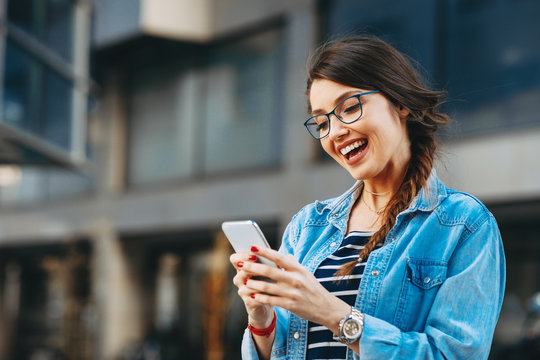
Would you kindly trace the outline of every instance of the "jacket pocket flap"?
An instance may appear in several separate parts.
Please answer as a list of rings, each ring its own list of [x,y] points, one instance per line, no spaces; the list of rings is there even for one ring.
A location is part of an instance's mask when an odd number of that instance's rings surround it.
[[[425,289],[429,289],[439,285],[446,279],[447,273],[447,262],[438,261],[415,259],[410,258],[407,262],[411,282],[420,288]]]

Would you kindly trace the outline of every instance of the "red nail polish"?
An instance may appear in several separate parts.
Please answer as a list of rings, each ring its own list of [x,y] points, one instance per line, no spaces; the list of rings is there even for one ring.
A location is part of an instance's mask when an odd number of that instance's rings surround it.
[[[241,261],[237,263],[237,265],[239,268],[243,267],[244,263]]]
[[[258,247],[254,246],[251,246],[251,249],[249,249],[253,252],[258,252],[259,251]]]
[[[254,261],[258,260],[257,259],[257,256],[253,255],[250,255],[249,258],[249,260]]]
[[[248,279],[247,278],[244,282],[244,285],[248,285],[247,284]]]
[[[254,299],[255,298],[255,294],[253,293],[249,296]]]

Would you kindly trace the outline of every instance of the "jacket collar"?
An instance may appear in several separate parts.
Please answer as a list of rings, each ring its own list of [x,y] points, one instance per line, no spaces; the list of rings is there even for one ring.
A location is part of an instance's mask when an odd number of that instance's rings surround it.
[[[316,201],[315,205],[317,213],[322,216],[325,211],[330,211],[329,217],[330,215],[331,217],[333,213],[335,217],[339,217],[349,206],[345,206],[356,200],[361,193],[361,191],[363,188],[363,180],[359,180],[342,195],[336,198],[324,201]]]
[[[409,206],[406,212],[423,211],[433,211],[447,196],[447,191],[445,186],[437,177],[435,169],[433,169],[427,181],[427,186],[421,189]],[[329,217],[339,218],[345,213],[349,213],[351,207],[361,193],[364,184],[362,180],[358,180],[353,186],[340,196],[332,200],[320,202],[320,201],[315,202],[316,210],[321,216],[325,211],[329,211]]]
[[[421,190],[413,200],[410,205],[408,209],[411,212],[416,210],[423,211],[433,211],[447,196],[447,189],[445,185],[439,180],[434,169],[433,169],[427,181],[427,186],[421,189]]]

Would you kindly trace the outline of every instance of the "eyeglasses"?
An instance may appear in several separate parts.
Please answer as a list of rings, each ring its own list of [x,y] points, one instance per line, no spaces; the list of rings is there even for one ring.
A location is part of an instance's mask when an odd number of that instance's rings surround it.
[[[360,119],[363,113],[362,104],[359,96],[380,92],[379,90],[376,90],[353,95],[343,100],[330,112],[326,114],[315,115],[306,120],[304,124],[310,134],[316,139],[321,139],[329,135],[330,131],[330,115],[334,115],[337,119],[346,124],[350,124]]]

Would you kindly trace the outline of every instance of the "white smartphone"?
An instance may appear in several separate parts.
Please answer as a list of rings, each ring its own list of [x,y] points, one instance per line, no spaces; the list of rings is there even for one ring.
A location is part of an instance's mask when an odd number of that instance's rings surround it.
[[[234,249],[238,253],[250,253],[251,246],[256,246],[261,248],[266,247],[270,247],[262,232],[256,222],[249,220],[245,220],[243,221],[229,221],[222,223],[222,229]],[[259,262],[270,266],[277,267],[275,263],[261,256],[258,256]]]

